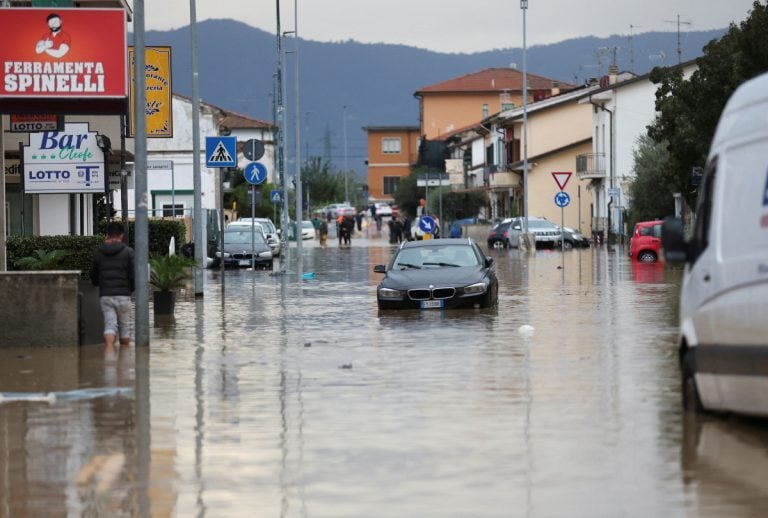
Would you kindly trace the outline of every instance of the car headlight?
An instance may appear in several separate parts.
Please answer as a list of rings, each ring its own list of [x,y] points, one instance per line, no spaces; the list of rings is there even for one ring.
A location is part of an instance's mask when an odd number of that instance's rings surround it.
[[[263,251],[265,252],[260,252],[258,255],[258,257],[263,258],[268,258],[272,257],[272,255],[271,251]]]
[[[402,296],[401,291],[387,288],[380,288],[378,291],[379,295],[383,298],[398,298]]]
[[[464,294],[480,294],[485,292],[487,288],[486,284],[483,282],[478,283],[474,284],[464,287]]]
[[[227,258],[231,256],[231,254],[226,252],[222,253],[217,251],[215,254],[216,257],[222,257]]]

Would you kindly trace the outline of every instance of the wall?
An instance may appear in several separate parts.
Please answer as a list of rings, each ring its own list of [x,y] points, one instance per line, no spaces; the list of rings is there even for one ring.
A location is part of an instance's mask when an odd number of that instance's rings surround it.
[[[79,318],[78,301],[79,271],[48,271],[44,272],[6,272],[0,274],[0,347],[29,346],[74,346],[79,344]]]
[[[422,106],[423,119],[422,124],[422,131],[428,139],[434,139],[451,132],[467,126],[476,124],[483,119],[483,104],[489,104],[488,114],[492,115],[501,112],[501,92],[473,92],[469,93],[423,93]],[[522,97],[518,94],[511,93],[511,102],[516,106],[522,105]]]
[[[419,131],[415,128],[411,130],[393,128],[389,130],[368,130],[368,174],[369,198],[376,200],[382,200],[393,201],[392,196],[383,194],[383,178],[393,176],[405,177],[409,175],[413,166],[418,161],[418,145]],[[401,143],[401,152],[396,154],[386,154],[382,152],[382,138],[400,137]]]

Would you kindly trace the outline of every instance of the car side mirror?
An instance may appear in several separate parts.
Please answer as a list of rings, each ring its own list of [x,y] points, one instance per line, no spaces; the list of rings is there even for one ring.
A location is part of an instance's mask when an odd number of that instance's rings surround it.
[[[276,233],[278,236],[281,235],[282,231],[281,233],[281,229],[276,229]]]
[[[492,257],[488,256],[486,256],[485,259],[485,263],[486,267],[491,267],[494,261],[494,260]]]
[[[664,220],[662,227],[662,244],[665,260],[670,263],[683,263],[689,261],[689,246],[684,237],[684,229],[682,219],[669,217]]]
[[[378,264],[380,265],[375,265],[373,271],[376,273],[386,273],[386,266],[384,265]]]

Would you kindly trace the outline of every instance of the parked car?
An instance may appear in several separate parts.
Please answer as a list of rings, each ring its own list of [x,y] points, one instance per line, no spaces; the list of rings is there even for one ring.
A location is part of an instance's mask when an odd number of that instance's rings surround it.
[[[302,240],[315,239],[316,237],[316,229],[312,221],[308,220],[303,220],[301,226],[301,232]]]
[[[517,217],[504,220],[496,226],[492,228],[488,238],[488,243],[489,247],[498,248],[518,247],[519,239],[523,231],[524,217]],[[559,245],[561,239],[563,234],[559,226],[542,217],[532,217],[528,217],[528,228],[529,232],[534,234],[537,248],[554,248]],[[505,225],[501,234],[497,230],[501,225]]]
[[[245,217],[230,223],[227,228],[230,229],[238,229],[242,226],[249,229],[251,224],[255,223],[261,226],[274,257],[278,257],[281,252],[281,242],[280,231],[275,226],[271,219],[267,218],[255,218]]]
[[[272,269],[273,265],[273,255],[262,231],[257,232],[253,232],[249,229],[228,229],[223,232],[224,245],[223,252],[217,251],[216,255],[219,260],[223,260],[225,266],[244,267],[249,267],[253,256],[256,268]]]
[[[398,249],[388,265],[375,265],[374,272],[386,274],[377,287],[377,304],[380,309],[437,309],[467,307],[492,307],[498,303],[498,282],[493,267],[493,259],[485,256],[477,244],[471,239],[435,239],[431,240],[404,242]]]
[[[590,246],[590,242],[588,238],[582,234],[578,230],[568,227],[563,227],[563,232],[564,248],[568,249],[571,248],[587,248]]]
[[[681,219],[669,219],[663,224],[662,235],[666,262],[685,263],[680,297],[679,358],[682,375],[683,404],[686,409],[696,411],[734,412],[764,418],[768,417],[768,268],[768,127],[768,74],[763,74],[739,86],[727,103],[715,132],[699,191],[695,221],[690,239],[685,239]]]
[[[628,253],[629,257],[641,262],[648,263],[656,262],[660,258],[662,222],[664,221],[659,220],[636,223],[630,240]]]

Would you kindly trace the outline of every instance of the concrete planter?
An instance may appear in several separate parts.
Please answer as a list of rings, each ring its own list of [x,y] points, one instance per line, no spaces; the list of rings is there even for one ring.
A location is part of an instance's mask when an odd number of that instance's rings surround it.
[[[0,327],[3,331],[0,335],[0,347],[29,346],[71,346],[80,344],[80,301],[79,293],[80,271],[25,271],[0,273]]]

